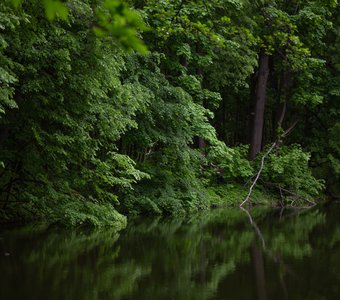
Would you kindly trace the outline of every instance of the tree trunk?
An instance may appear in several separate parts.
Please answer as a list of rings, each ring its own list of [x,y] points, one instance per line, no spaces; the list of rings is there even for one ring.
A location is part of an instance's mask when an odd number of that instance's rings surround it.
[[[0,130],[0,145],[1,145],[5,142],[8,137],[9,133],[9,127],[7,125],[3,125],[2,129],[1,127]]]
[[[256,156],[256,154],[260,152],[262,148],[263,127],[264,119],[264,114],[266,95],[266,91],[269,72],[269,58],[268,54],[266,54],[264,49],[262,48],[260,52],[259,63],[259,70],[257,83],[256,94],[256,98],[254,114],[253,124],[249,154],[249,159],[253,161]]]
[[[280,90],[281,90],[280,97],[275,117],[275,128],[274,126],[275,132],[275,136],[278,142],[276,147],[280,147],[282,141],[281,140],[281,135],[283,131],[283,122],[285,118],[288,104],[290,96],[290,93],[293,82],[292,72],[289,70],[284,70],[282,76]]]

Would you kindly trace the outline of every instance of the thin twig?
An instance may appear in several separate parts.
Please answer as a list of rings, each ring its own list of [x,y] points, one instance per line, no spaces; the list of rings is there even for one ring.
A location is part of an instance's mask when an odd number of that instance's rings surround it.
[[[292,191],[282,187],[278,184],[273,183],[269,182],[261,181],[264,185],[275,187],[275,188],[279,189],[279,191],[282,199],[283,196],[282,191],[287,193],[295,197],[295,200],[291,202],[294,203],[295,203],[295,201],[300,199],[305,201],[309,203],[313,206],[317,204],[313,201],[308,199],[308,198],[296,193]]]
[[[294,196],[298,199],[300,199],[304,200],[314,206],[315,205],[317,204],[313,201],[309,200],[309,199],[298,194],[289,190],[282,188],[280,188],[284,191]]]
[[[296,120],[282,135],[281,138],[287,137],[295,127],[299,121],[300,120]]]
[[[173,17],[172,16],[171,23],[175,22],[174,21],[179,15],[183,7],[185,0],[182,0],[180,3],[178,9],[177,7],[177,11]]]
[[[280,194],[280,201],[281,207],[284,207],[284,197],[282,193],[282,189],[280,185],[278,185],[279,190]]]

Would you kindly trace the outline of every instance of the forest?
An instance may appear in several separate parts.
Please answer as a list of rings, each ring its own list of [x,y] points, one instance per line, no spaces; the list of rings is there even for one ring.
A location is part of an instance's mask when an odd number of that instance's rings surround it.
[[[288,206],[303,206],[340,197],[340,5],[334,0],[110,0],[0,0],[0,223],[42,220],[66,226],[90,225],[124,227],[127,215],[182,215],[221,206],[238,206],[246,199],[247,205]],[[252,183],[256,183],[248,196]]]

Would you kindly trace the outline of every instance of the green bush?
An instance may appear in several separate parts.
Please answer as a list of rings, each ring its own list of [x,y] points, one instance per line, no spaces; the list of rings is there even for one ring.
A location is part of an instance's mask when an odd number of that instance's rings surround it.
[[[317,196],[324,188],[324,180],[317,180],[312,174],[311,170],[308,165],[310,158],[310,154],[303,151],[299,145],[292,145],[290,146],[282,146],[274,153],[270,154],[265,163],[265,167],[261,176],[264,181],[270,184],[276,184],[295,193],[307,196]]]
[[[226,182],[231,182],[237,180],[243,180],[250,177],[254,172],[254,170],[249,160],[247,159],[248,147],[247,145],[242,145],[237,147],[231,148],[226,146],[224,142],[219,141],[215,141],[214,144],[209,147],[208,152],[206,157],[210,167],[207,171],[207,175],[212,177],[219,176],[224,178]]]

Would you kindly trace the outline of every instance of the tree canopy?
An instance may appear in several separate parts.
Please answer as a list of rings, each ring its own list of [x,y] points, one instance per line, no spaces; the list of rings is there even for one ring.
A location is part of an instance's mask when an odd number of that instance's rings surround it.
[[[227,203],[240,204],[244,191],[241,186],[247,185],[258,168],[262,154],[273,141],[277,141],[277,147],[268,157],[258,188],[258,202],[264,201],[266,193],[277,196],[277,203],[293,203],[327,194],[336,197],[339,193],[340,166],[339,123],[340,69],[338,48],[340,39],[340,7],[337,1],[227,0],[128,0],[67,0],[5,0],[0,3],[0,215],[5,220],[45,218],[53,222],[72,225],[88,223],[98,225],[125,223],[125,213],[174,214],[189,212]]]

